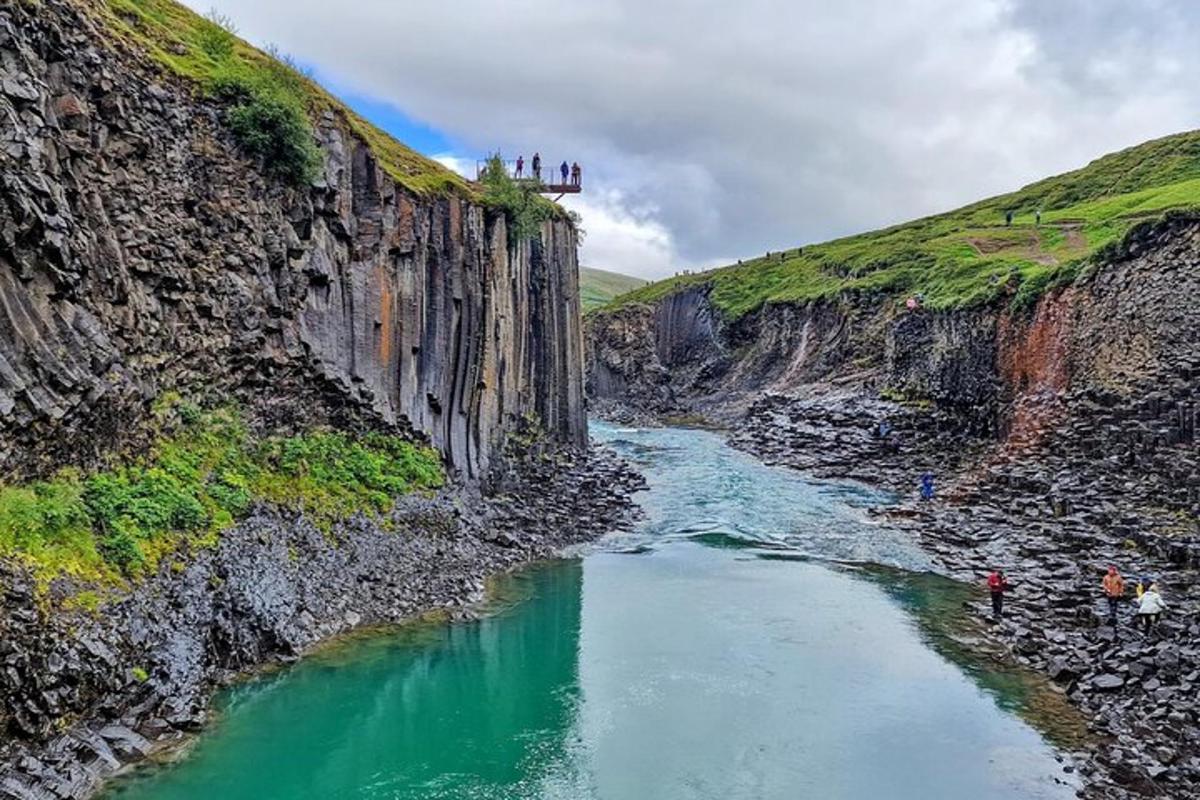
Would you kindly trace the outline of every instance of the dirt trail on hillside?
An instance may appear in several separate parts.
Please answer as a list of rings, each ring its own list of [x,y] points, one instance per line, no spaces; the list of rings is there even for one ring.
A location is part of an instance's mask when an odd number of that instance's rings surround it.
[[[1043,249],[1040,238],[1036,230],[1030,229],[1028,238],[1022,242],[1006,241],[981,237],[967,237],[966,242],[981,256],[993,255],[999,253],[1008,253],[1017,255],[1040,264],[1051,266],[1059,264],[1059,260]]]

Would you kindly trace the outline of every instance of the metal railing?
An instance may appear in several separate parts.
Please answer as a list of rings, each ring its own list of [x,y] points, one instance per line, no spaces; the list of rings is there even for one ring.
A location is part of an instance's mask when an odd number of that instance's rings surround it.
[[[571,188],[578,188],[582,186],[582,172],[577,176],[573,174],[572,166],[575,162],[567,161],[567,175],[563,176],[560,166],[565,162],[542,159],[539,170],[535,171],[533,167],[533,158],[524,159],[519,170],[517,160],[502,160],[507,175],[515,180],[541,184],[553,191],[560,191]],[[477,165],[477,180],[481,180],[491,160],[478,160]]]

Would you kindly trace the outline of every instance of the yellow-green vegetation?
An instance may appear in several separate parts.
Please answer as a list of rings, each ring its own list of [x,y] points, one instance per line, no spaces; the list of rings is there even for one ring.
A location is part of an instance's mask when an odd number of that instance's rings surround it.
[[[1031,303],[1047,288],[1074,280],[1083,266],[1123,240],[1136,225],[1158,219],[1168,212],[1200,210],[1200,135],[1200,131],[1166,137],[1100,158],[1082,169],[1037,182],[1011,194],[999,196],[950,212],[881,230],[778,253],[704,273],[684,275],[649,285],[615,299],[614,305],[653,301],[690,286],[711,284],[711,300],[728,319],[735,319],[768,303],[804,302],[849,294],[900,296],[919,293],[927,306],[938,309],[971,307],[1007,299],[1017,306]],[[1006,213],[1013,212],[1012,226],[1006,224]]]
[[[617,297],[647,284],[646,280],[617,273],[592,268],[580,267],[580,291],[582,308],[585,312],[602,307]]]
[[[483,190],[482,199],[485,204],[505,214],[510,244],[536,237],[539,233],[542,224],[558,215],[560,208],[529,187],[520,185],[509,176],[501,157],[497,154],[490,157],[479,180]]]
[[[385,171],[403,186],[419,194],[472,193],[466,181],[440,164],[415,152],[355,114],[296,67],[287,57],[258,50],[237,37],[226,19],[214,16],[205,18],[171,0],[94,0],[86,4],[115,37],[143,50],[168,71],[192,81],[202,90],[230,103],[229,124],[248,151],[262,159],[269,170],[299,184],[312,177],[319,163],[310,120],[330,111],[371,147]]]
[[[185,403],[162,411],[163,433],[147,457],[88,474],[66,469],[51,479],[25,485],[0,485],[0,555],[27,561],[43,579],[66,573],[87,580],[135,576],[156,566],[159,559],[186,541],[199,546],[215,543],[217,535],[247,513],[252,503],[258,500],[301,512],[327,530],[335,521],[359,512],[382,514],[391,508],[396,496],[418,489],[433,489],[444,482],[439,457],[434,451],[393,435],[370,433],[355,437],[335,431],[318,430],[290,437],[255,437],[236,410],[227,408],[203,412]]]

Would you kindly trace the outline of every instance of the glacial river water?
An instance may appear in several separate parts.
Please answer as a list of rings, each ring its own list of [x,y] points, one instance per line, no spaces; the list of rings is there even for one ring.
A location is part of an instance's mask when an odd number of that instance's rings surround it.
[[[529,569],[499,582],[496,612],[475,623],[418,625],[323,652],[290,669],[237,686],[221,696],[219,720],[180,764],[142,769],[112,787],[113,800],[429,800],[435,799],[744,800],[994,800],[1068,798],[1075,795],[1050,744],[1025,720],[1040,693],[1030,679],[975,663],[940,625],[962,605],[963,588],[922,573],[926,560],[909,542],[871,524],[864,508],[882,498],[856,486],[808,481],[729,449],[715,433],[680,429],[633,431],[593,424],[593,437],[609,442],[645,471],[651,490],[639,496],[648,516],[634,531],[611,537],[581,557]]]

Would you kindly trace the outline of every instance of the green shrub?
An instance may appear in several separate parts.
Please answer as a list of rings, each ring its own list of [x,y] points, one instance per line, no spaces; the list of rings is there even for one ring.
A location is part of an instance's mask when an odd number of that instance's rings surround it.
[[[0,486],[0,555],[20,557],[33,563],[44,578],[65,572],[92,579],[120,573],[131,577],[151,568],[184,537],[198,545],[212,544],[217,534],[245,515],[256,499],[302,512],[327,531],[336,520],[358,512],[382,513],[390,509],[395,497],[413,490],[439,487],[444,480],[437,452],[393,435],[375,433],[357,437],[342,433],[320,430],[289,437],[254,438],[236,410],[181,413],[189,406],[178,400],[157,410],[159,420],[188,419],[174,433],[162,436],[147,459],[86,476],[66,470],[52,480],[23,486]]]
[[[230,18],[215,11],[211,11],[197,26],[196,34],[197,42],[202,52],[215,61],[223,61],[233,56],[236,42],[236,29]]]
[[[227,114],[227,122],[243,148],[250,154],[262,160],[267,171],[297,185],[311,182],[320,170],[321,158],[303,101],[294,85],[300,78],[284,65],[273,62],[268,66],[253,70],[239,64],[217,72],[210,85],[214,95],[233,103]]]
[[[319,167],[319,154],[312,140],[312,133],[305,118],[287,103],[271,97],[259,97],[232,110],[228,116],[231,128],[242,144],[249,152],[263,159],[268,171],[296,185],[313,181]]]
[[[127,575],[141,571],[146,566],[147,560],[137,536],[138,527],[129,517],[119,517],[109,523],[108,527],[102,530],[99,537],[99,550],[105,561]]]
[[[493,155],[489,160],[481,176],[484,203],[505,213],[510,245],[529,240],[539,236],[542,224],[550,219],[554,210],[553,205],[530,188],[520,185],[509,176],[500,155]]]
[[[77,473],[65,471],[63,479],[24,486],[0,486],[0,554],[12,554],[37,566],[39,572],[83,576],[96,575],[104,570],[105,562],[98,548],[86,507],[82,499],[82,487]]]
[[[201,409],[195,404],[185,402],[180,404],[177,409],[179,415],[182,422],[190,425],[200,420],[201,416]]]

